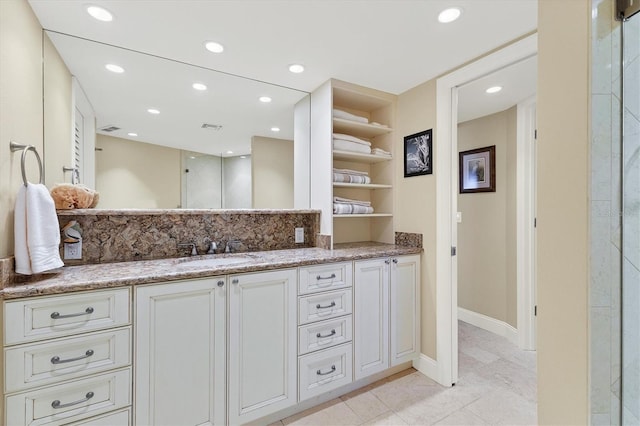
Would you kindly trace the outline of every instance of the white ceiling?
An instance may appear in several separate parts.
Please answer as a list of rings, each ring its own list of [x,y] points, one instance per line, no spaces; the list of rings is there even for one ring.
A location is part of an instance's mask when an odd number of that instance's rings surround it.
[[[85,0],[28,0],[44,28],[172,59],[199,66],[308,92],[312,91],[328,79],[335,78],[397,94],[401,93],[534,30],[537,25],[537,0],[196,0],[98,0],[90,2],[108,9],[115,17],[108,23],[96,21],[85,12]],[[87,70],[89,60],[105,62],[83,50],[69,49],[61,54],[74,74],[96,74],[95,70]],[[436,17],[442,9],[452,6],[462,7],[462,18],[451,24],[440,24]],[[225,53],[213,54],[205,50],[203,44],[210,39],[225,45]],[[303,74],[290,74],[287,66],[293,63],[302,63],[307,68]],[[124,119],[99,115],[99,120],[122,127]],[[176,109],[186,111],[179,103],[179,97],[173,97]],[[89,85],[87,78],[78,76],[85,90]],[[106,91],[105,86],[95,83],[95,91]],[[211,112],[205,121],[218,121]],[[509,94],[506,84],[501,96],[506,98]],[[210,152],[194,146],[186,149]]]

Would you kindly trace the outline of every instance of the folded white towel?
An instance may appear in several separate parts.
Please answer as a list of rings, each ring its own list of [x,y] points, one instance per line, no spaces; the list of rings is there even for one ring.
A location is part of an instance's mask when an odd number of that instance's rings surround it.
[[[369,154],[371,153],[371,148],[368,146],[362,144],[356,143],[349,141],[337,139],[333,139],[333,150],[340,150],[345,151],[362,153]]]
[[[334,203],[333,208],[334,214],[370,214],[374,212],[373,208],[369,206],[365,206],[352,204],[342,203]]]
[[[372,148],[371,153],[375,155],[380,155],[391,156],[391,153],[380,148]]]
[[[347,120],[365,123],[369,122],[368,118],[349,113],[345,111],[333,108],[333,117],[339,118]]]
[[[333,168],[333,172],[336,173],[340,173],[354,175],[359,175],[368,176],[368,172],[355,170],[349,169],[343,169]]]
[[[370,206],[372,202],[368,201],[364,201],[345,198],[336,196],[333,200],[335,204],[336,203],[343,203],[357,205],[366,206]]]
[[[333,182],[340,183],[368,184],[372,182],[369,176],[357,175],[346,174],[340,173],[333,173]]]
[[[55,205],[48,190],[43,184],[29,184],[21,186],[16,199],[14,226],[15,252],[15,271],[20,274],[30,275],[44,272],[64,266],[59,254],[60,233],[58,220],[55,209]]]
[[[366,140],[349,135],[345,134],[337,133],[333,133],[333,138],[336,139],[344,140],[362,144],[364,145],[371,146],[371,142]]]

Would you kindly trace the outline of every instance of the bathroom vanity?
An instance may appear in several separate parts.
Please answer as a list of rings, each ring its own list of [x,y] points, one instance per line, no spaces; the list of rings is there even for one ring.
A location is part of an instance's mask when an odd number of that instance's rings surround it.
[[[420,351],[420,248],[377,243],[352,243],[330,249],[307,248],[65,267],[60,274],[32,283],[7,287],[1,291],[4,320],[4,423],[10,425],[47,424],[138,425],[159,424],[267,424],[409,367]]]

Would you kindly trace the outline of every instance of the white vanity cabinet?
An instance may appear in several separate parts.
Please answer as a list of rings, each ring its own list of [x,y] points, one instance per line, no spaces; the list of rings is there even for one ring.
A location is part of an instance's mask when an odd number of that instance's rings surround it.
[[[287,269],[264,272],[234,275],[229,276],[229,322],[228,405],[229,409],[228,420],[231,425],[244,424],[292,406],[297,403],[297,368],[296,301],[297,269]]]
[[[226,277],[221,277],[208,278],[135,287],[135,325],[136,335],[134,424],[139,425],[226,425],[225,403],[225,370],[226,348],[225,342],[226,312]]]
[[[130,289],[122,289],[82,292],[64,295],[36,297],[3,302],[3,338],[4,376],[2,381],[4,410],[0,423],[14,426],[29,425],[100,424],[96,419],[108,419],[111,426],[125,426],[130,424],[131,386],[131,336]]]
[[[356,380],[381,372],[389,368],[417,358],[420,352],[419,343],[419,324],[420,320],[419,299],[419,255],[372,259],[354,262],[354,375]]]

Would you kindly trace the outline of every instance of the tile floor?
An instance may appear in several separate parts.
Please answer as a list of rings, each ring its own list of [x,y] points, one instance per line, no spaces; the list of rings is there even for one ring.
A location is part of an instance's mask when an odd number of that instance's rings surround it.
[[[320,425],[324,426],[345,425],[531,425],[537,424],[536,411],[537,405],[535,352],[520,350],[506,339],[463,322],[459,322],[459,381],[454,387],[445,388],[413,369],[409,369],[353,392],[277,422],[275,426],[292,425]]]

